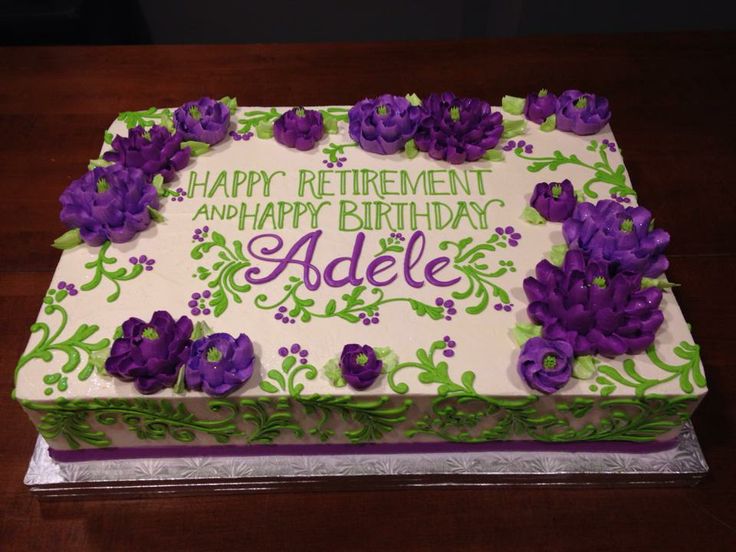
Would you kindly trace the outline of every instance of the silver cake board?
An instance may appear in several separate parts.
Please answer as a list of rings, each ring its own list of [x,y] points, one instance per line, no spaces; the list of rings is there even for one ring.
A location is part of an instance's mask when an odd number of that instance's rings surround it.
[[[318,455],[300,456],[204,457],[112,460],[63,463],[50,458],[46,442],[39,436],[24,481],[32,493],[42,499],[99,498],[125,498],[223,493],[331,491],[350,490],[380,490],[416,487],[565,486],[685,486],[697,484],[708,473],[708,467],[692,426],[689,421],[683,429],[674,448],[651,453],[571,452],[469,452],[377,455],[371,454]]]

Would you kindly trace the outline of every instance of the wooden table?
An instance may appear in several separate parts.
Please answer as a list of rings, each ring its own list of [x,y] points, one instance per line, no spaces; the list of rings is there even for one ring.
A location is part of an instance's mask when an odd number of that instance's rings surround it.
[[[736,34],[661,34],[622,36],[560,37],[485,41],[362,44],[10,48],[0,49],[0,210],[0,370],[0,510],[0,550],[133,550],[200,547],[222,550],[234,545],[239,550],[315,548],[322,542],[338,549],[463,550],[498,549],[517,550],[605,549],[698,550],[736,549],[736,338],[735,282],[736,272],[736,183],[734,157]],[[555,91],[575,87],[608,95],[614,111],[613,125],[641,201],[672,234],[670,278],[683,286],[675,291],[702,351],[711,390],[694,419],[712,473],[700,487],[675,489],[500,489],[249,495],[204,498],[38,503],[21,483],[37,433],[10,397],[13,368],[22,351],[60,253],[48,246],[64,229],[58,220],[58,196],[67,184],[84,171],[87,160],[97,156],[105,128],[119,111],[178,104],[201,95],[237,97],[241,105],[344,104],[386,91],[426,93],[445,89],[498,102],[503,94],[520,95],[543,86]]]

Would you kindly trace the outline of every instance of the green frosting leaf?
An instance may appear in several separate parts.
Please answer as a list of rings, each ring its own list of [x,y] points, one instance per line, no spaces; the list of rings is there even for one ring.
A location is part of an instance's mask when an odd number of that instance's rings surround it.
[[[180,395],[186,393],[185,376],[186,369],[183,364],[179,369],[176,381],[173,387],[173,392]]]
[[[668,282],[664,276],[657,278],[651,278],[643,277],[641,283],[641,288],[643,289],[651,287],[656,287],[660,289],[665,290],[681,286],[679,284]]]
[[[218,100],[222,103],[226,105],[229,109],[231,115],[234,115],[237,109],[237,97],[232,97],[226,96]]]
[[[522,119],[516,120],[510,120],[504,121],[504,125],[503,138],[508,139],[522,134],[526,132],[527,126],[526,120]]]
[[[204,321],[198,321],[194,326],[191,338],[193,341],[201,338],[205,336],[209,335],[213,332],[209,325]]]
[[[532,206],[528,205],[523,210],[521,215],[521,219],[531,224],[538,225],[546,224],[546,219]]]
[[[389,347],[375,347],[374,350],[377,358],[382,361],[383,365],[382,368],[382,372],[386,373],[394,369],[394,367],[398,365],[399,361],[398,355]]]
[[[323,369],[325,376],[329,379],[333,386],[338,387],[344,387],[347,385],[342,375],[337,358],[331,358],[325,365]]]
[[[164,127],[172,134],[175,132],[173,121],[169,112],[163,112],[160,117],[160,125]]]
[[[81,235],[79,228],[75,228],[66,232],[54,240],[52,247],[63,250],[70,249],[82,243]]]
[[[152,184],[156,191],[158,196],[161,197],[163,196],[164,192],[163,188],[164,180],[163,176],[160,174],[156,174],[152,180]]]
[[[408,158],[411,159],[415,158],[418,155],[419,151],[416,147],[415,141],[412,139],[405,144],[405,152]]]
[[[261,139],[269,139],[273,137],[273,122],[264,120],[259,122],[256,126],[256,136]]]
[[[552,114],[546,118],[544,122],[540,126],[540,130],[546,132],[550,132],[556,128],[556,115]]]
[[[585,191],[581,190],[575,190],[575,194],[576,200],[579,203],[585,202],[587,201],[587,197]]]
[[[147,209],[151,217],[151,218],[154,222],[161,223],[165,221],[165,218],[160,212],[149,205]]]
[[[195,157],[207,152],[210,148],[209,144],[204,142],[194,141],[183,141],[180,146],[182,150],[183,148],[189,147],[191,151],[191,155]]]
[[[113,163],[109,161],[107,161],[102,158],[97,158],[99,159],[94,159],[90,160],[88,166],[88,170],[93,170],[94,168],[101,167],[106,167],[112,165]]]
[[[422,104],[422,100],[414,93],[410,93],[412,94],[406,94],[405,98],[407,99],[412,106],[421,106]]]
[[[104,136],[104,142],[109,145],[110,144],[111,144],[114,138],[114,136],[111,132],[107,131],[105,131]]]
[[[563,264],[566,252],[568,251],[568,247],[566,244],[554,245],[551,250],[547,255],[548,260],[554,265],[559,267]]]
[[[594,357],[590,355],[580,356],[575,358],[573,366],[573,377],[584,380],[591,379],[597,372],[597,363]]]
[[[504,161],[505,157],[502,151],[495,149],[488,149],[483,156],[483,159],[490,161]]]
[[[523,113],[525,106],[525,98],[516,97],[508,95],[504,95],[502,99],[502,109],[508,113],[514,115],[519,115]]]
[[[336,134],[338,131],[338,121],[335,117],[328,114],[323,114],[323,124],[325,131],[329,134]]]
[[[539,337],[541,334],[542,326],[531,323],[517,323],[513,329],[513,335],[515,340],[519,346],[523,346],[528,340],[534,337]]]

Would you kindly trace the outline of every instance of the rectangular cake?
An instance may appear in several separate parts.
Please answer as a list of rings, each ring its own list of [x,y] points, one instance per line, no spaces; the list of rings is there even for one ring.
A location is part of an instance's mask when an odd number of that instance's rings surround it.
[[[15,375],[14,394],[58,460],[181,455],[423,451],[462,447],[628,448],[641,451],[670,446],[707,389],[699,352],[665,276],[667,235],[638,203],[602,98],[568,91],[559,97],[542,92],[523,99],[506,97],[501,108],[449,94],[366,99],[351,107],[237,107],[233,99],[188,101],[183,107],[123,112],[106,132],[102,154],[61,195],[61,220],[71,229],[54,243],[64,250]]]

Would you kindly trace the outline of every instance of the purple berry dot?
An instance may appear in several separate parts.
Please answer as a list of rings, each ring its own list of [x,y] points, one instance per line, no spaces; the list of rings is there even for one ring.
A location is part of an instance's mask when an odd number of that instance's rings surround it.
[[[348,159],[345,157],[341,157],[340,156],[339,161],[344,162]]]
[[[521,140],[517,142],[517,147],[524,147],[526,144],[525,140]]]
[[[514,227],[512,226],[507,226],[504,231],[505,231],[506,234],[510,234],[514,233]]]
[[[332,168],[334,167],[334,163],[330,162],[326,164],[328,168]]]
[[[304,365],[305,364],[307,363],[307,359],[306,358],[303,358],[299,359],[300,364]]]
[[[191,314],[196,316],[200,314],[200,312],[201,312],[199,308],[196,307],[191,309]]]
[[[447,335],[443,337],[443,339],[445,342],[449,342],[451,340],[450,336]]]
[[[279,312],[284,313],[288,310],[286,306],[280,306],[278,309]]]
[[[440,306],[442,306],[444,301],[443,298],[439,297],[438,296],[435,300],[435,305]]]
[[[202,311],[203,314],[205,315],[209,315],[211,312],[212,311],[208,308],[204,308]]]
[[[206,233],[209,232],[209,226],[205,226],[201,229]]]
[[[503,228],[499,227],[497,227],[496,226],[495,231],[498,235],[503,235],[504,233],[504,232]]]
[[[66,286],[66,282],[64,281],[60,281],[57,285],[57,289],[61,290],[65,288]]]
[[[282,323],[287,324],[289,322],[289,318],[285,316],[281,319]]]
[[[146,272],[147,271],[151,271],[153,270],[153,266],[147,265],[145,267]]]
[[[379,322],[379,318],[375,317],[374,316],[371,320],[371,323],[374,324],[378,324]]]
[[[191,300],[188,302],[188,306],[191,308],[193,308],[197,306],[198,304],[199,303],[195,300]]]
[[[453,315],[457,314],[457,310],[454,308],[450,308],[447,310],[447,314],[449,315]]]
[[[309,352],[307,351],[309,350],[303,349],[299,352],[299,354],[301,357],[305,357],[308,356]]]
[[[342,167],[343,165],[343,163],[339,161],[336,164],[337,167]]]
[[[609,144],[609,140],[607,139],[603,139],[602,142],[602,144],[606,144],[605,145]]]
[[[509,312],[513,309],[512,308],[510,305],[506,305],[503,307],[504,311]]]
[[[202,297],[206,299],[211,297],[211,292],[208,290],[206,290],[202,292]]]
[[[367,326],[368,324],[369,326],[371,322],[370,319],[366,318],[365,317],[362,321],[363,324]]]
[[[454,356],[454,351],[453,351],[450,349],[446,349],[444,350],[443,351],[443,355],[446,357],[450,357]]]
[[[359,314],[359,318],[362,319],[366,318],[366,313],[362,312],[360,313]]]
[[[510,237],[511,239],[518,240],[522,237],[520,233],[516,232],[515,232],[510,235]]]
[[[195,292],[191,294],[192,299],[199,299],[201,298],[201,294],[197,292]]]
[[[68,292],[70,296],[74,296],[78,294],[78,290],[72,288],[68,290]]]
[[[129,257],[129,262],[134,265],[138,263],[138,259],[135,257],[131,257],[130,259]]]
[[[445,320],[447,321],[451,321],[452,319],[452,317],[448,315],[446,317],[445,315]]]
[[[495,304],[494,307],[495,310],[498,311],[502,310],[503,306],[502,304],[498,303],[499,304]]]
[[[274,318],[277,320],[279,320],[283,318],[283,314],[278,312],[274,314]]]
[[[295,324],[296,320],[294,319],[290,319],[290,321],[289,321],[291,324]]]
[[[200,228],[196,228],[198,229],[195,229],[194,234],[201,234],[202,230]]]
[[[513,239],[509,239],[508,242],[511,247],[515,247],[518,245],[518,241]]]
[[[455,303],[454,302],[453,300],[448,300],[444,302],[444,306],[447,308],[449,308],[453,307]]]
[[[508,145],[512,147],[512,148],[516,146],[516,141],[514,140],[509,140],[508,143]]]
[[[295,354],[299,352],[301,348],[299,344],[296,343],[291,345],[290,352],[293,354]]]
[[[329,162],[325,159],[323,159],[322,162],[323,164],[327,164]]]
[[[285,357],[287,356],[289,352],[287,348],[285,347],[281,347],[280,349],[279,347],[278,353],[281,357]]]
[[[529,154],[533,152],[533,146],[531,145],[527,145],[524,149],[527,154]]]

